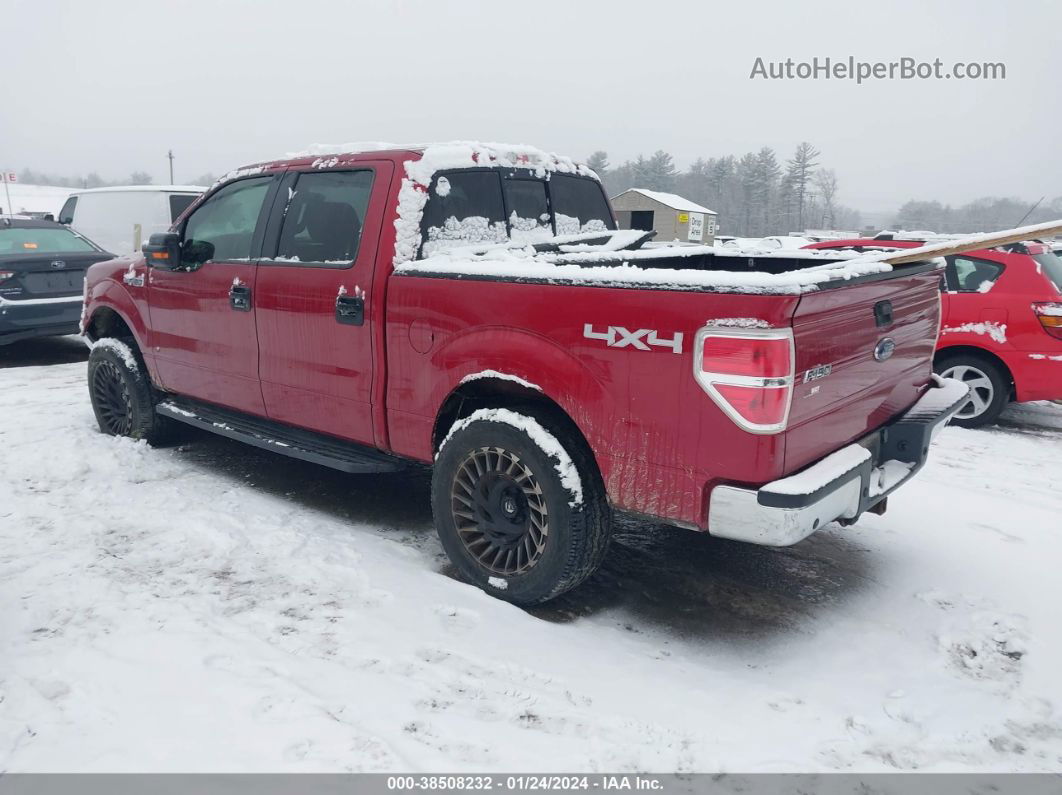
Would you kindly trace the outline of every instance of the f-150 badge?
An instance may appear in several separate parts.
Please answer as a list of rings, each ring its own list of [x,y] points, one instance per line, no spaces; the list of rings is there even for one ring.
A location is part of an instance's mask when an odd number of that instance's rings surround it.
[[[803,383],[806,383],[824,378],[830,375],[832,371],[832,364],[827,364],[808,369],[804,374]]]

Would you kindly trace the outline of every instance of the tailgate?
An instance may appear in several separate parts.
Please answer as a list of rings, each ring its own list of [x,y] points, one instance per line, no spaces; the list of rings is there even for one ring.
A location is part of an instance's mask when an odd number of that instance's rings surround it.
[[[853,284],[806,294],[801,298],[793,318],[796,361],[794,391],[786,439],[785,470],[791,472],[813,462],[872,431],[915,403],[929,380],[940,319],[940,272],[918,268],[909,276],[899,269],[888,279]]]

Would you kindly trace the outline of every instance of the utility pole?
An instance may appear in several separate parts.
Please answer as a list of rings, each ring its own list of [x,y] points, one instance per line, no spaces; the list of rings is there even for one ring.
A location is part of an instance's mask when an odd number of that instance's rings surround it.
[[[174,178],[173,167],[174,155],[172,149],[168,151],[169,166],[170,180],[170,185],[174,184]]]

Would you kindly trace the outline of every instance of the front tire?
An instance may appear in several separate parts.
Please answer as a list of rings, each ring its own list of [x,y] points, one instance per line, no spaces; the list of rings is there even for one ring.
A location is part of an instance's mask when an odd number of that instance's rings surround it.
[[[978,428],[995,422],[1007,404],[1010,393],[1010,384],[1000,367],[987,359],[973,355],[958,354],[942,358],[935,367],[936,372],[943,377],[956,379],[970,386],[970,399],[951,420],[951,424],[967,428]]]
[[[433,515],[442,545],[463,578],[499,598],[524,606],[545,602],[579,585],[600,566],[611,536],[611,518],[598,472],[582,439],[559,428],[548,428],[536,417],[506,409],[481,409],[457,423],[442,445],[435,463],[432,484]]]
[[[153,445],[165,442],[172,434],[173,422],[155,413],[155,395],[142,362],[129,345],[116,338],[102,338],[94,344],[88,360],[88,387],[93,410],[101,432],[110,435],[142,439]]]

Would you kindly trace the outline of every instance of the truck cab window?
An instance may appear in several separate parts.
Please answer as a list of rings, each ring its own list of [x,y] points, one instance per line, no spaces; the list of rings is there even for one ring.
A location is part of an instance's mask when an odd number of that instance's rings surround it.
[[[505,197],[509,214],[508,219],[511,231],[511,239],[518,243],[530,243],[537,242],[550,238],[553,234],[545,183],[541,180],[529,179],[510,179],[504,180]]]
[[[356,257],[372,187],[373,173],[370,169],[354,171],[322,172],[300,174],[285,215],[277,252],[277,260],[328,264],[351,263]]]
[[[250,259],[252,238],[258,221],[264,199],[272,177],[259,177],[237,181],[223,187],[195,211],[186,222],[184,231],[182,260],[187,264],[200,264],[209,260],[222,261],[245,260]]]
[[[500,175],[494,170],[445,172],[433,179],[422,221],[422,257],[455,247],[506,242],[508,237],[502,196]]]
[[[596,232],[615,229],[615,223],[600,183],[592,178],[571,176],[564,174],[554,173],[548,183],[553,211],[556,219],[556,230],[558,235],[575,234],[586,232]]]

